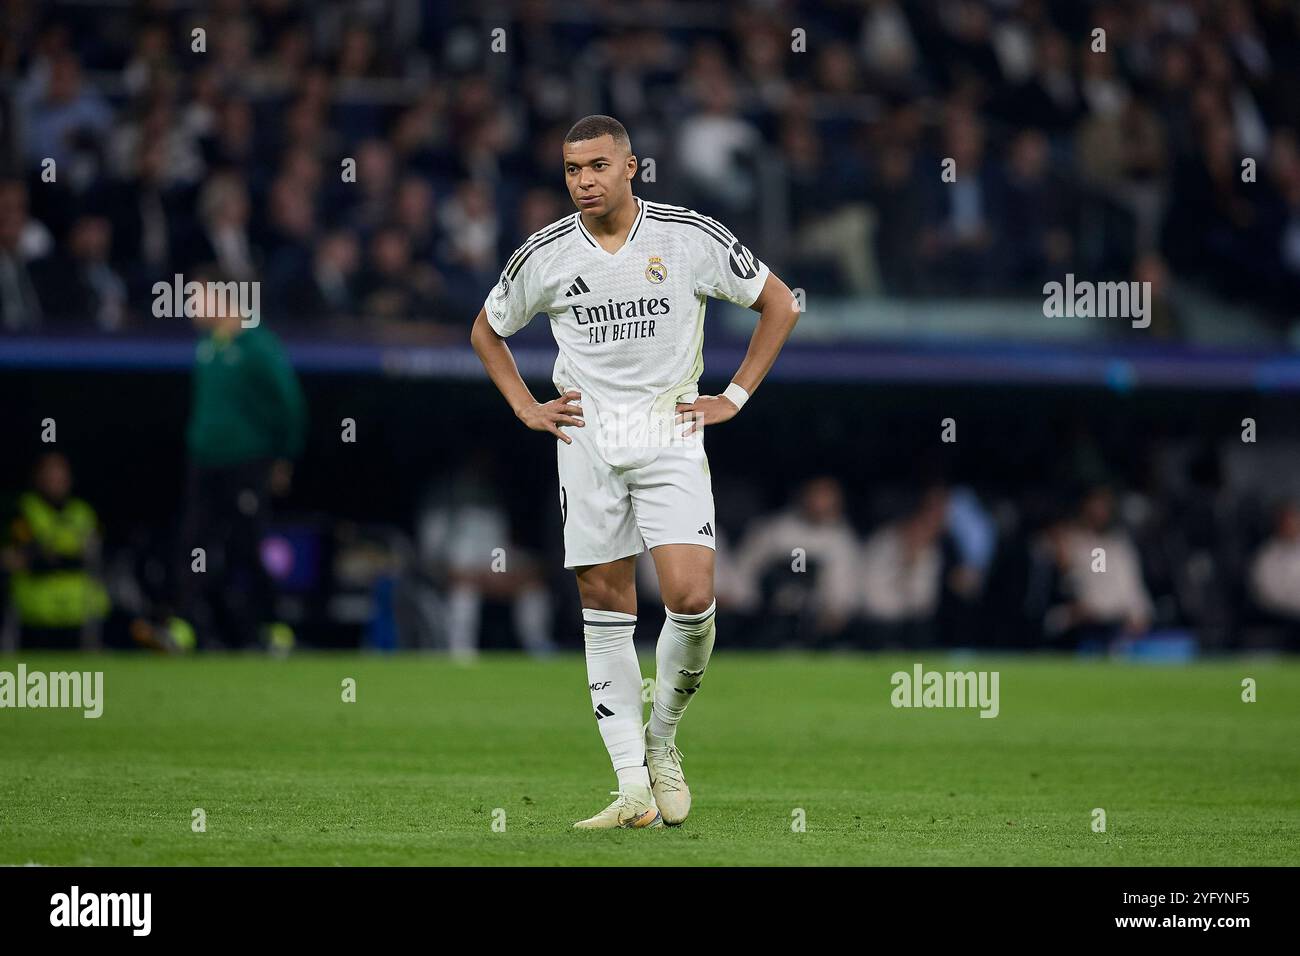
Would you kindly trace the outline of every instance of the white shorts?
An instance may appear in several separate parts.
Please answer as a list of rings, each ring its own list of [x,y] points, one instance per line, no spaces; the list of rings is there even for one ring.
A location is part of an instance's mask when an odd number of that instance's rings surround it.
[[[701,429],[689,441],[658,448],[612,448],[601,443],[591,420],[585,427],[561,426],[561,431],[573,439],[572,445],[556,439],[560,505],[565,547],[564,568],[611,562],[661,545],[687,543],[715,548],[714,507],[709,468]]]

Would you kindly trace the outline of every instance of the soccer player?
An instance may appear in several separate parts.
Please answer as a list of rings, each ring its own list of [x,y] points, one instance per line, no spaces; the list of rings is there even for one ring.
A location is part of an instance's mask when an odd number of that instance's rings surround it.
[[[619,783],[615,802],[575,827],[590,829],[658,827],[683,823],[692,804],[675,741],[678,722],[701,683],[715,642],[714,504],[702,428],[731,420],[768,373],[799,316],[791,290],[721,224],[691,210],[642,200],[631,192],[638,165],[624,126],[610,116],[594,115],[575,123],[562,144],[565,182],[578,211],[537,232],[514,253],[476,319],[470,340],[492,380],[526,427],[556,435],[565,567],[575,570],[584,619],[585,650],[592,707]],[[705,309],[709,295],[761,312],[744,361],[721,396],[699,395]],[[655,693],[649,722],[642,727],[641,675],[633,641],[636,618],[635,558],[647,546],[654,560],[667,616],[657,644]],[[538,402],[522,380],[505,340],[540,312],[547,313],[559,351],[552,378],[560,397]]]

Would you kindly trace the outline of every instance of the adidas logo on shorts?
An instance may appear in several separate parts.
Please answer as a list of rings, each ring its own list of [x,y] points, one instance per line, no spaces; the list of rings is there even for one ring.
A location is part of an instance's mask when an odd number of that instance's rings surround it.
[[[702,528],[698,530],[697,534],[713,537],[715,536],[712,528],[711,522],[707,522]]]

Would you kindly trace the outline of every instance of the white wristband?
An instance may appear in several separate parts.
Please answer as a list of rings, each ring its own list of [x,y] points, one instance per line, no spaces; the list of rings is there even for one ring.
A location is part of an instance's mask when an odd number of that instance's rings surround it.
[[[731,401],[736,405],[738,410],[742,409],[749,397],[749,393],[745,389],[734,382],[731,382],[721,395]]]

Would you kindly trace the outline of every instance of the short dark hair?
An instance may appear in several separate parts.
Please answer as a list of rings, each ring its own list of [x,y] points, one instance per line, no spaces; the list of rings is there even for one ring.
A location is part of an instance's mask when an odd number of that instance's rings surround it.
[[[595,139],[605,135],[610,135],[618,145],[630,150],[630,138],[625,127],[616,119],[606,115],[597,114],[587,116],[575,123],[563,139],[565,144]]]

